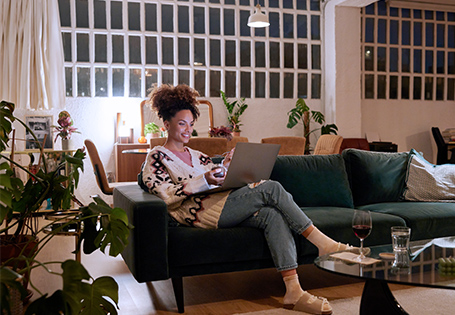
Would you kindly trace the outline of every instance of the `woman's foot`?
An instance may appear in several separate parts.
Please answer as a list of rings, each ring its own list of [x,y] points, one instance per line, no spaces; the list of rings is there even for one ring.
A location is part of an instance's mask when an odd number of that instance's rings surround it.
[[[332,314],[332,308],[327,300],[327,299],[315,296],[305,291],[295,304],[284,304],[284,308],[289,309],[296,311],[304,312],[317,315],[328,315]]]

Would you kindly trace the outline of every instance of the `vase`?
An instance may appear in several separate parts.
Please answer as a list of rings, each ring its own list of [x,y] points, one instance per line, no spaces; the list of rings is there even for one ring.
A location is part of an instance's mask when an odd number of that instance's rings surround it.
[[[240,135],[240,131],[235,131],[232,133],[234,137],[239,137]]]
[[[69,139],[62,139],[62,150],[69,150]]]

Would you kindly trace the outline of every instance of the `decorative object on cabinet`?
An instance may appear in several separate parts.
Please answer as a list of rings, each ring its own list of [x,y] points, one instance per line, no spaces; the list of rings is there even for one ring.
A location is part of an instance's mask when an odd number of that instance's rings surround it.
[[[233,137],[231,129],[225,126],[221,126],[217,127],[211,128],[209,133],[210,137],[214,137],[225,138],[229,141],[231,141]]]
[[[51,135],[51,132],[53,116],[49,115],[35,115],[31,116],[25,116],[25,123],[29,129],[26,129],[25,136],[26,142],[25,149],[36,149],[40,147],[39,143],[44,144],[41,146],[45,149],[53,149],[53,143]],[[36,137],[36,139],[33,137],[32,132]]]

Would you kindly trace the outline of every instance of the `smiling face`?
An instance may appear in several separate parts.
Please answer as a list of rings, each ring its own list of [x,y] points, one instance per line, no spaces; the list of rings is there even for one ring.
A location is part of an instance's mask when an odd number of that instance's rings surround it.
[[[189,110],[181,110],[174,115],[170,120],[164,121],[164,125],[168,132],[168,142],[171,142],[178,146],[182,146],[184,144],[188,143],[189,140],[193,131],[194,122],[195,120],[191,111]]]

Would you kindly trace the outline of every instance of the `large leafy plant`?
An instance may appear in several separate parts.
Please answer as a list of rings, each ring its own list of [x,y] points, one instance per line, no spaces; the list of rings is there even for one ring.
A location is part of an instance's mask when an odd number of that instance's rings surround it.
[[[335,124],[325,124],[325,115],[318,111],[314,111],[309,108],[304,99],[300,98],[296,101],[295,107],[288,112],[288,119],[287,128],[292,128],[300,123],[304,124],[303,125],[303,135],[306,139],[306,145],[305,152],[308,154],[310,151],[310,134],[320,130],[321,134],[337,134],[338,128]],[[320,127],[310,130],[310,126],[312,121],[320,125]]]
[[[241,98],[240,100],[230,101],[227,99],[225,93],[222,91],[220,91],[221,96],[228,113],[228,124],[230,125],[233,132],[240,132],[240,126],[243,126],[240,122],[240,117],[248,107],[248,106],[245,102],[245,98]]]
[[[7,258],[2,254],[2,262],[0,266],[0,279],[1,310],[2,314],[10,314],[11,298],[11,290],[18,290],[23,299],[27,293],[20,279],[37,268],[41,268],[53,275],[63,277],[63,287],[50,296],[46,293],[42,293],[34,283],[28,282],[41,296],[27,307],[25,314],[117,314],[118,294],[118,286],[114,279],[109,277],[92,278],[82,264],[74,260],[68,260],[64,262],[43,262],[35,259],[53,236],[70,226],[78,225],[81,229],[81,236],[76,251],[82,249],[86,255],[98,249],[104,252],[109,245],[109,255],[117,256],[127,244],[130,226],[125,212],[119,208],[113,209],[97,196],[88,206],[79,208],[76,213],[71,213],[39,229],[33,229],[30,223],[45,200],[51,199],[53,211],[68,210],[71,206],[71,200],[75,200],[74,191],[78,184],[80,171],[83,171],[84,150],[79,149],[72,155],[66,155],[54,171],[48,169],[42,147],[32,130],[21,120],[14,116],[14,104],[2,101],[0,105],[0,158],[7,161],[0,164],[0,214],[2,246],[7,242],[14,244],[19,241],[24,233],[31,235],[27,242],[33,247],[31,254],[26,254],[25,249],[15,256]],[[10,159],[9,154],[3,154],[7,146],[14,121],[18,123],[28,130],[40,147],[42,164],[38,172],[33,174],[25,167]],[[21,179],[16,177],[11,165],[28,174],[28,179],[24,185]],[[48,265],[60,263],[63,273],[57,273],[50,270]],[[45,229],[52,232],[46,234],[42,233]],[[61,169],[67,169],[66,174],[62,174]],[[60,222],[56,229],[50,229]],[[35,236],[44,235],[40,240]]]

